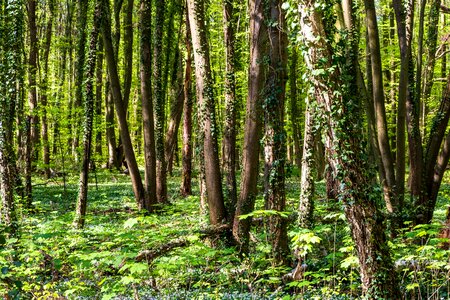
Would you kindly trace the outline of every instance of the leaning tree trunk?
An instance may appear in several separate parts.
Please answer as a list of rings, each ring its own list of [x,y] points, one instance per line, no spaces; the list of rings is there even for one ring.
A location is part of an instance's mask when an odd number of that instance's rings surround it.
[[[309,77],[314,89],[314,93],[318,102],[323,108],[326,119],[326,129],[328,140],[326,147],[330,154],[329,162],[339,184],[338,194],[345,205],[344,212],[349,223],[359,262],[363,293],[370,299],[386,298],[401,299],[400,291],[387,244],[382,214],[376,206],[376,199],[370,196],[374,193],[371,181],[368,164],[365,156],[361,130],[362,126],[360,105],[356,80],[357,71],[352,62],[357,56],[357,39],[354,35],[356,30],[352,27],[348,33],[348,45],[347,55],[350,62],[343,65],[333,65],[334,57],[339,54],[334,52],[333,45],[329,43],[335,38],[327,38],[326,22],[325,13],[327,8],[318,8],[315,1],[301,2],[298,7],[302,37],[305,46],[304,57],[306,65],[310,73]],[[343,82],[343,78],[348,78],[347,82]],[[319,39],[315,37],[324,37]]]
[[[247,252],[249,243],[249,234],[252,220],[250,218],[240,219],[240,215],[245,215],[251,213],[254,209],[256,197],[258,193],[257,188],[257,184],[259,169],[260,142],[262,131],[262,107],[263,97],[262,97],[266,75],[266,70],[263,64],[259,63],[263,60],[267,53],[268,34],[263,15],[264,1],[260,0],[249,0],[250,24],[250,62],[248,74],[248,97],[246,111],[243,152],[243,163],[241,179],[241,192],[236,206],[236,210],[233,225],[233,234],[234,238],[240,246],[242,252]]]
[[[140,30],[141,34],[140,41],[140,74],[141,84],[142,110],[144,145],[145,173],[145,188],[148,200],[148,210],[153,210],[153,205],[157,203],[156,184],[156,162],[155,141],[154,130],[153,107],[151,96],[151,51],[150,47],[151,37],[151,0],[141,0],[140,25]]]
[[[105,53],[109,74],[112,94],[115,106],[125,156],[128,166],[129,172],[131,179],[134,193],[139,209],[149,209],[149,204],[145,197],[145,193],[134,152],[129,130],[121,93],[116,61],[115,59],[113,45],[112,43],[109,4],[107,0],[98,0],[102,2],[102,10],[103,14],[101,30],[105,49]]]
[[[87,64],[86,81],[85,85],[86,93],[86,97],[84,106],[84,126],[83,149],[83,155],[82,168],[80,173],[79,190],[74,220],[73,224],[75,228],[80,228],[84,227],[87,204],[88,183],[89,165],[91,156],[94,109],[94,83],[95,69],[97,54],[97,46],[98,36],[101,19],[101,2],[97,0],[94,16],[93,28],[91,34]]]
[[[191,186],[192,178],[192,140],[191,142],[192,134],[192,92],[191,94],[192,86],[191,78],[192,74],[192,64],[191,41],[189,19],[186,11],[186,38],[185,42],[186,46],[186,60],[184,80],[184,91],[183,120],[183,137],[182,160],[182,181],[180,191],[184,197],[188,196],[192,194],[192,184]]]
[[[187,0],[188,12],[192,38],[195,67],[197,93],[197,97],[199,105],[200,124],[203,146],[203,158],[206,181],[206,186],[207,198],[209,209],[209,217],[212,225],[217,225],[223,222],[226,218],[226,212],[224,204],[222,189],[217,137],[218,135],[215,114],[215,106],[212,75],[211,72],[208,43],[206,34],[205,21],[204,0]]]
[[[287,74],[286,70],[287,60],[287,43],[286,24],[284,12],[281,8],[281,0],[271,0],[268,9],[268,22],[279,25],[268,27],[268,33],[270,42],[269,47],[269,69],[265,89],[263,106],[265,111],[265,179],[265,200],[267,208],[280,213],[284,211],[286,202],[285,185],[286,138],[286,134],[284,126],[285,90]],[[269,237],[272,247],[272,252],[275,262],[284,264],[288,264],[289,250],[287,232],[287,219],[278,214],[269,217]]]

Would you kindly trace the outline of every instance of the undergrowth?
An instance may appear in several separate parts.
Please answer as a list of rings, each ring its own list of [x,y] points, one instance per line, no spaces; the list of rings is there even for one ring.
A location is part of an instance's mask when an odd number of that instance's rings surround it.
[[[296,263],[286,267],[275,266],[270,259],[270,249],[264,229],[266,212],[262,209],[264,200],[258,199],[258,216],[261,221],[254,226],[250,255],[241,258],[234,247],[204,237],[202,233],[207,226],[208,217],[201,213],[198,195],[182,199],[178,193],[179,176],[172,177],[169,181],[170,204],[159,209],[157,213],[145,215],[138,212],[127,175],[102,171],[97,174],[97,184],[93,178],[89,188],[87,224],[83,230],[76,230],[71,227],[77,190],[76,177],[71,178],[65,190],[60,179],[44,182],[36,178],[34,190],[34,211],[25,211],[17,198],[19,231],[12,237],[0,231],[0,296],[11,299],[285,299],[358,299],[361,293],[358,271],[358,262],[340,204],[326,201],[323,181],[318,183],[318,194],[315,206],[315,227],[311,230],[300,229],[292,221],[289,230],[292,250],[296,249],[303,258],[303,272],[300,280],[293,281],[288,278]],[[408,299],[441,299],[449,297],[449,251],[441,248],[443,240],[438,237],[450,195],[450,187],[443,186],[435,215],[436,224],[406,228],[390,244],[404,295]],[[293,220],[299,197],[299,178],[294,175],[286,181],[288,210],[284,215]],[[155,250],[180,239],[185,243],[147,261],[135,259],[144,250]]]

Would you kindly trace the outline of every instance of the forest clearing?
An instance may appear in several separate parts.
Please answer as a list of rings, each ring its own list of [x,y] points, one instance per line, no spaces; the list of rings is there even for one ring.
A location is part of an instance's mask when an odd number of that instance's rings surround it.
[[[442,0],[338,0],[209,0],[0,0],[0,298],[14,299],[450,299],[450,176],[447,172],[450,155],[450,76],[448,71],[450,4]]]

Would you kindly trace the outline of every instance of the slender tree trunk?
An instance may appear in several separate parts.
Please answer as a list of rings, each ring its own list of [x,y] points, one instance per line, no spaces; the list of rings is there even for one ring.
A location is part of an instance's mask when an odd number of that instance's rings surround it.
[[[156,0],[156,14],[154,40],[153,76],[155,115],[155,131],[156,153],[157,175],[157,195],[159,204],[167,202],[167,176],[164,139],[165,109],[165,95],[163,89],[162,67],[163,59],[162,47],[163,39],[163,33],[165,9],[165,0]]]
[[[314,143],[315,137],[314,125],[315,121],[313,112],[314,108],[312,104],[308,102],[305,114],[305,128],[303,148],[303,154],[301,168],[301,187],[299,209],[299,225],[304,228],[310,228],[313,223],[313,212],[314,204],[313,200],[314,194],[314,170],[315,166],[314,157]]]
[[[364,0],[365,6],[367,22],[369,45],[371,61],[373,91],[373,97],[375,108],[375,115],[377,134],[382,163],[384,170],[385,180],[383,183],[386,206],[389,213],[394,214],[399,209],[397,200],[398,200],[397,194],[393,160],[389,142],[389,138],[387,124],[385,106],[384,91],[382,75],[382,68],[379,36],[374,0]]]
[[[237,199],[236,166],[236,115],[237,108],[235,74],[235,37],[234,28],[235,24],[233,14],[234,13],[233,6],[233,0],[223,0],[223,7],[224,36],[225,42],[226,53],[225,86],[225,120],[223,144],[224,148],[223,154],[224,166],[224,171],[226,179],[226,186],[225,190],[226,200],[226,208],[229,216],[232,222]]]
[[[79,140],[80,135],[79,131],[81,127],[80,125],[81,115],[81,108],[83,101],[83,89],[84,75],[85,55],[86,57],[85,49],[87,37],[86,30],[87,22],[87,18],[88,0],[78,0],[78,22],[77,27],[78,33],[76,66],[75,83],[76,90],[75,91],[74,113],[73,114],[75,119],[71,120],[73,136],[72,145],[72,152],[77,162],[79,154],[78,152]]]
[[[197,93],[197,97],[199,105],[200,124],[203,146],[203,159],[205,170],[207,198],[209,209],[209,217],[212,225],[217,225],[223,222],[226,218],[226,212],[224,204],[222,189],[217,138],[218,134],[215,117],[215,106],[213,90],[213,84],[209,56],[209,51],[206,33],[205,22],[204,0],[188,0],[188,11],[192,38],[196,77]]]
[[[134,193],[139,209],[145,209],[149,210],[149,203],[146,199],[144,189],[136,160],[130,135],[120,87],[120,83],[118,75],[111,35],[111,31],[109,7],[109,3],[105,0],[98,0],[102,2],[102,8],[103,14],[101,30],[105,49],[105,53],[109,74],[112,93],[122,141],[124,152],[128,167],[132,183]]]
[[[185,197],[192,194],[192,188],[191,184],[192,178],[192,108],[193,105],[192,94],[191,68],[192,64],[191,41],[189,21],[188,13],[186,11],[186,38],[185,42],[186,46],[186,59],[184,81],[184,92],[183,119],[183,138],[182,161],[182,173],[181,194]]]
[[[361,137],[361,115],[357,82],[357,72],[352,63],[339,67],[332,64],[334,52],[332,46],[327,42],[334,39],[328,39],[324,15],[326,11],[316,5],[315,1],[301,1],[298,8],[300,15],[300,24],[303,42],[307,48],[304,54],[305,61],[310,74],[310,79],[313,84],[317,101],[321,104],[327,118],[327,134],[329,141],[326,145],[330,155],[330,166],[337,177],[339,189],[338,193],[345,206],[344,212],[349,223],[359,261],[362,286],[363,292],[368,299],[385,298],[400,299],[401,296],[386,239],[382,216],[376,205],[376,200],[371,197],[371,180]],[[347,36],[349,60],[353,61],[357,55],[357,37],[353,35],[357,31],[352,27]],[[326,70],[324,74],[317,70]],[[349,82],[342,82],[346,77]],[[315,38],[318,36],[325,37],[320,39]]]
[[[302,168],[302,151],[301,142],[300,119],[300,112],[298,106],[298,100],[297,93],[298,95],[297,80],[297,69],[298,55],[297,50],[295,46],[292,47],[290,70],[289,78],[290,86],[290,110],[292,130],[294,149],[294,161],[298,169],[301,170]]]
[[[148,200],[147,209],[151,212],[153,205],[157,203],[156,161],[154,125],[153,110],[153,105],[151,97],[151,51],[150,47],[151,43],[151,0],[141,0],[140,3],[141,10],[140,15],[140,30],[141,34],[140,41],[140,74],[141,84],[142,110],[144,145],[145,171],[145,188]]]
[[[180,56],[179,49],[176,51],[178,52],[175,56],[176,62],[174,62],[174,70],[172,77],[173,79],[171,84],[172,86],[172,99],[174,99],[171,105],[171,110],[169,122],[167,131],[166,135],[165,146],[165,154],[167,170],[166,172],[172,173],[173,160],[177,147],[177,143],[178,131],[184,106],[184,97],[183,76],[183,72],[182,59]]]
[[[237,204],[233,227],[233,235],[236,241],[240,244],[241,250],[244,253],[248,251],[249,237],[249,233],[252,221],[251,218],[240,219],[239,216],[251,213],[254,209],[255,201],[257,194],[257,184],[259,169],[260,142],[262,131],[262,108],[264,83],[266,79],[266,67],[262,62],[267,53],[268,34],[263,15],[264,1],[260,0],[249,0],[250,25],[250,62],[248,74],[248,95],[246,111],[243,152],[243,163],[241,179],[241,192]]]
[[[49,8],[50,14],[48,17],[46,32],[46,37],[45,44],[43,61],[44,65],[44,74],[41,86],[42,86],[41,107],[42,105],[42,120],[41,125],[43,148],[43,152],[44,172],[47,179],[50,177],[50,151],[48,133],[47,107],[48,103],[48,86],[49,76],[48,63],[51,43],[52,35],[53,20],[54,8],[54,2],[51,0],[49,3]]]
[[[73,222],[74,227],[79,228],[84,227],[87,204],[89,166],[91,155],[94,112],[94,87],[95,67],[97,55],[97,46],[98,36],[101,19],[101,2],[97,0],[94,16],[93,26],[90,39],[89,52],[87,62],[86,82],[85,86],[86,92],[86,97],[84,105],[84,126],[83,149],[83,155],[82,166],[80,174],[79,189],[77,202],[74,221]]]
[[[124,83],[123,96],[125,111],[127,112],[129,104],[130,95],[132,79],[133,61],[133,12],[134,0],[127,0],[126,3],[124,15],[124,49],[123,47],[124,55]]]
[[[100,130],[101,126],[102,107],[103,97],[103,62],[104,58],[103,51],[103,42],[102,38],[99,38],[98,43],[98,52],[97,63],[96,80],[95,113],[96,118],[95,118],[97,125],[96,139],[95,152],[101,157],[103,153],[102,146],[103,146],[102,141],[102,130]]]

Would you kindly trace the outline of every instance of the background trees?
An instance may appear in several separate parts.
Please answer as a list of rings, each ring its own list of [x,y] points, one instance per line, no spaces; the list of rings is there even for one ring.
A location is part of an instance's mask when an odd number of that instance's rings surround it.
[[[313,281],[311,273],[331,275],[333,289],[350,290],[352,297],[362,293],[368,298],[414,296],[410,290],[422,291],[425,285],[400,287],[413,277],[411,272],[399,279],[395,263],[423,241],[435,251],[422,268],[431,270],[430,263],[442,263],[440,228],[431,224],[444,218],[447,184],[445,173],[450,155],[450,90],[447,68],[446,3],[439,1],[338,1],[221,1],[188,0],[185,4],[173,0],[109,1],[0,0],[0,186],[1,204],[0,251],[7,247],[2,237],[18,226],[18,242],[22,243],[21,230],[32,236],[37,229],[35,217],[70,214],[62,223],[75,219],[75,229],[67,231],[69,237],[89,231],[82,222],[124,223],[114,229],[128,243],[126,231],[135,226],[144,231],[120,262],[106,262],[112,277],[124,275],[119,284],[141,287],[140,275],[153,268],[126,264],[131,257],[140,264],[142,257],[162,256],[178,247],[212,245],[239,255],[230,268],[247,262],[267,273],[256,275],[250,267],[238,274],[241,279],[247,271],[251,283],[261,277],[261,286],[282,287],[292,293],[303,293],[308,285],[318,290],[323,282]],[[169,226],[162,218],[170,215],[189,216],[191,228],[179,218],[172,227],[187,236],[173,242],[172,233],[159,237],[153,228]],[[119,186],[136,202],[132,204],[123,194],[123,205],[99,211],[95,204],[115,198],[112,191]],[[149,244],[146,254],[138,255],[149,234],[168,240],[162,245]],[[62,254],[38,247],[44,260]],[[9,272],[9,263],[23,259],[8,254],[2,276]],[[77,207],[75,199],[74,174],[80,174]],[[351,279],[338,277],[350,269],[356,271]],[[202,213],[192,222],[191,217],[200,204]],[[179,202],[185,205],[177,212],[171,205]],[[111,213],[118,214],[106,220],[97,217]],[[109,275],[97,274],[104,285]],[[29,245],[22,244],[17,247],[25,253]],[[294,271],[290,272],[296,258],[300,261]],[[52,189],[58,190],[61,186],[57,202]],[[53,263],[52,280],[58,277]],[[112,246],[111,251],[113,257],[119,251]],[[441,286],[447,277],[436,279]],[[153,218],[166,225],[153,224]]]

